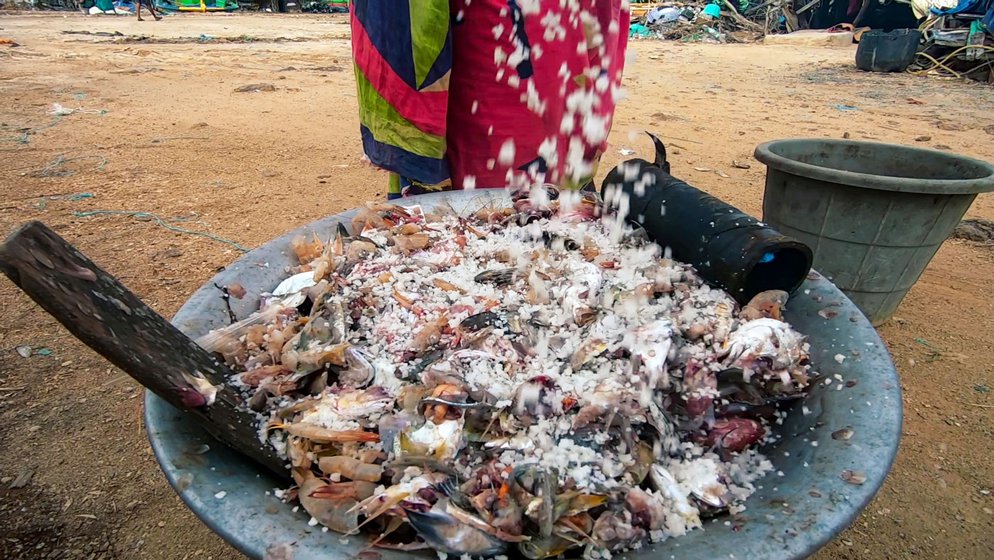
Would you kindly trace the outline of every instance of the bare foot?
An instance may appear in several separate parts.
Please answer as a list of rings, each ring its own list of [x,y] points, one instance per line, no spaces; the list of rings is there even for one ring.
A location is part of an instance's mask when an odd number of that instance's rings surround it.
[[[162,16],[156,15],[154,17],[156,21],[159,21],[163,19]]]
[[[138,16],[137,21],[146,21],[143,18],[139,17]]]

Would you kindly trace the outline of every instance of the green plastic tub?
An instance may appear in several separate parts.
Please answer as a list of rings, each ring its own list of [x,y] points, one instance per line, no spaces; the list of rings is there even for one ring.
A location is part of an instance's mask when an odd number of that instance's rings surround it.
[[[947,239],[979,193],[994,191],[994,166],[986,162],[946,152],[888,144],[826,139],[789,139],[760,144],[754,156],[768,167],[763,209],[765,221],[778,230],[809,245],[814,253],[813,266],[845,292],[876,327],[890,318],[946,238]]]

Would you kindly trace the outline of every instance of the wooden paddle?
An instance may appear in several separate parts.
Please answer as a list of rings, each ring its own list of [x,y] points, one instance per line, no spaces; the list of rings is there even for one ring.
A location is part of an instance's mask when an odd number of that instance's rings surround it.
[[[242,397],[224,382],[233,372],[149,307],[123,285],[41,222],[32,221],[19,228],[0,247],[0,270],[81,341],[172,405],[190,415],[217,439],[253,459],[278,475],[287,476],[288,470],[273,448],[259,442],[257,420],[254,414],[242,405]]]

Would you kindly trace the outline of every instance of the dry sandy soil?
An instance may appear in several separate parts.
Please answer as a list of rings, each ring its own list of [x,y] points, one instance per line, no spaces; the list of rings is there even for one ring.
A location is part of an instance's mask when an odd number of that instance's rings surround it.
[[[0,233],[30,219],[43,220],[118,277],[161,313],[170,317],[196,288],[240,255],[234,247],[204,238],[170,232],[150,221],[115,215],[75,216],[75,212],[119,210],[152,212],[176,225],[211,233],[252,248],[299,225],[383,195],[386,177],[362,164],[346,19],[342,17],[186,15],[140,24],[131,18],[60,15],[0,15],[0,34],[21,44],[0,49]],[[154,460],[142,429],[140,389],[131,379],[80,344],[4,278],[0,283],[0,552],[3,558],[235,558],[239,555],[197,520],[174,495]],[[620,105],[605,165],[615,165],[622,147],[650,155],[650,143],[636,131],[652,129],[672,141],[674,173],[754,214],[760,214],[765,168],[750,157],[755,146],[764,140],[801,135],[862,138],[938,147],[994,161],[994,90],[985,86],[906,75],[868,75],[852,68],[853,50],[739,45],[688,45],[644,40],[633,45],[625,78],[631,97]],[[994,351],[992,347],[994,254],[989,246],[948,241],[891,322],[880,329],[901,374],[906,414],[901,452],[886,485],[857,522],[816,556],[820,560],[852,558],[994,558],[994,468],[989,457],[994,428]],[[994,196],[980,196],[969,215],[994,219]],[[272,83],[275,91],[235,94],[234,89],[252,83]],[[255,38],[239,43],[197,42],[201,36]],[[72,34],[86,31],[148,37],[144,42],[124,42],[125,37]],[[30,470],[34,476],[24,488],[8,489],[11,479]],[[48,114],[55,102],[79,111],[59,118]],[[25,359],[14,350],[24,344],[37,351]],[[752,163],[749,170],[733,168],[732,161]]]

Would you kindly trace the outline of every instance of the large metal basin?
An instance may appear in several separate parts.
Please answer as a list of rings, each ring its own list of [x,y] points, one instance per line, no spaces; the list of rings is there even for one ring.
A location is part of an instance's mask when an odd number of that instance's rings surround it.
[[[802,558],[816,551],[852,522],[881,486],[896,454],[901,428],[902,406],[897,374],[885,346],[862,313],[833,284],[814,272],[787,305],[787,321],[809,336],[815,368],[833,382],[815,389],[806,404],[809,415],[796,411],[782,427],[782,440],[765,451],[782,474],[773,473],[761,482],[763,488],[751,497],[741,518],[726,526],[724,517],[691,534],[624,556],[630,558],[712,559],[717,558]],[[286,484],[261,471],[254,463],[215,441],[182,413],[148,392],[145,419],[152,448],[171,485],[197,516],[234,547],[252,558],[262,558],[270,546],[294,542],[294,560],[353,558],[366,547],[366,537],[344,537],[307,526],[308,517],[302,510],[296,514],[271,494]],[[292,263],[288,248],[293,235],[312,231],[327,239],[338,222],[351,220],[354,210],[315,222],[250,252],[197,291],[175,316],[173,324],[194,338],[226,323],[226,314],[214,285],[239,281],[250,293],[244,300],[231,302],[241,318],[255,309],[255,296],[274,287],[287,275],[285,267]],[[425,195],[405,202],[429,207],[447,200],[458,210],[507,201],[505,191]],[[859,486],[842,479],[844,471],[857,471],[867,479]],[[851,440],[832,439],[832,433],[848,426],[855,430]],[[411,558],[411,554],[378,550],[384,559]],[[836,374],[845,379],[840,391]],[[205,442],[211,450],[201,454]]]

